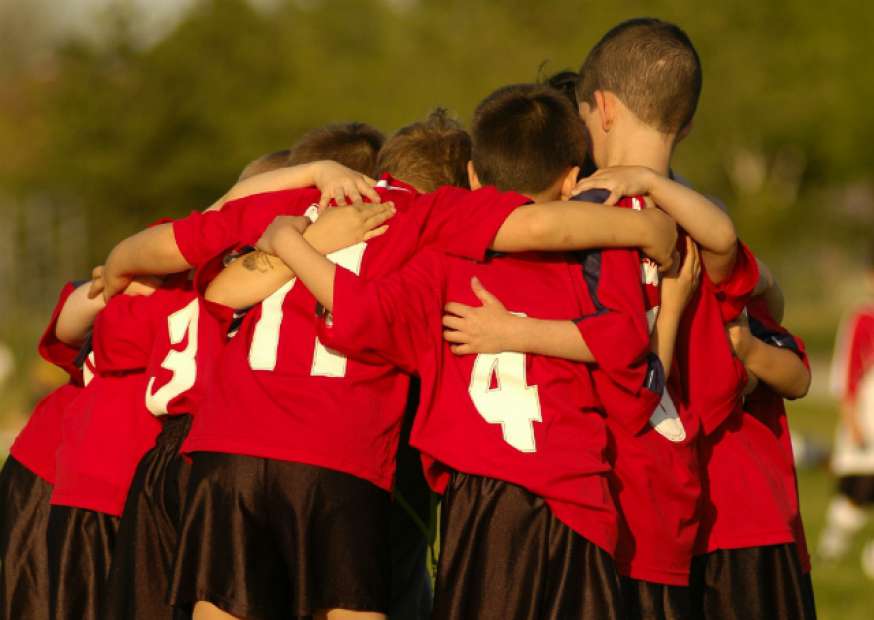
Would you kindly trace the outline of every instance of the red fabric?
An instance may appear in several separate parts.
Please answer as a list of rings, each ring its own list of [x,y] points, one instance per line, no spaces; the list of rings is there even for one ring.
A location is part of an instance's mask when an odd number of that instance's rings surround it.
[[[591,373],[606,414],[610,443],[607,455],[612,466],[611,487],[620,514],[616,564],[620,574],[647,581],[677,585],[686,585],[697,528],[696,512],[700,488],[695,442],[698,432],[698,422],[682,401],[680,387],[673,381],[668,387],[676,407],[660,406],[665,382],[660,362],[650,352],[650,334],[658,313],[660,301],[658,267],[637,250],[616,249],[589,252],[582,255],[588,290],[588,315],[578,322],[582,335],[593,352],[597,365]],[[638,197],[627,197],[620,200],[619,207],[641,208],[644,202]],[[656,416],[670,412],[668,421]]]
[[[845,356],[846,372],[843,378],[843,385],[839,386],[845,398],[851,402],[855,400],[858,389],[862,379],[874,366],[874,307],[870,306],[858,311],[851,320],[847,346],[843,352]]]
[[[51,504],[88,509],[120,517],[137,462],[154,443],[161,425],[146,409],[143,395],[146,384],[145,369],[153,337],[148,309],[151,297],[121,295],[113,298],[95,320],[92,341],[94,350],[92,359],[96,369],[95,377],[68,407],[64,415],[61,444],[57,452],[57,473]]]
[[[184,450],[235,453],[316,465],[356,475],[384,488],[391,488],[400,422],[407,395],[408,378],[386,363],[370,363],[333,356],[316,341],[316,301],[306,289],[293,281],[247,313],[236,336],[222,349],[201,411],[196,415]],[[387,234],[337,254],[337,259],[359,264],[363,278],[373,278],[397,269],[423,244],[435,244],[475,258],[484,256],[489,243],[508,214],[529,199],[516,194],[502,194],[491,188],[473,192],[448,187],[421,197],[411,187],[386,177],[376,191],[397,205],[398,213],[390,222]],[[310,189],[263,195],[229,204],[222,210],[176,225],[177,241],[189,260],[238,244],[253,244],[273,217],[282,214],[302,215],[319,194]]]
[[[743,242],[739,241],[736,259],[732,272],[727,278],[718,284],[714,284],[707,274],[705,269],[702,275],[702,279],[707,287],[712,289],[718,302],[723,321],[727,323],[736,320],[746,306],[747,302],[758,284],[760,276],[757,260],[748,247]]]
[[[698,551],[702,553],[716,550],[762,546],[795,542],[798,546],[801,563],[805,571],[811,570],[800,512],[796,473],[789,429],[783,398],[762,382],[758,386],[747,398],[742,413],[731,417],[715,433],[702,437],[701,454],[705,470],[702,506],[702,520]],[[789,349],[798,354],[809,369],[809,363],[803,343],[772,320],[762,299],[755,299],[747,306],[755,335],[769,344]]]
[[[442,336],[443,305],[448,301],[479,305],[470,287],[474,275],[512,311],[544,319],[567,319],[580,315],[583,284],[578,266],[557,256],[520,255],[495,258],[483,263],[457,259],[432,250],[420,253],[397,273],[367,283],[343,268],[336,271],[333,319],[322,325],[320,334],[328,345],[352,354],[381,352],[399,366],[418,373],[423,384],[420,403],[410,441],[421,451],[430,485],[442,492],[451,470],[499,479],[522,486],[545,499],[558,519],[612,554],[616,539],[616,516],[606,477],[606,433],[587,366],[551,357],[513,353],[497,355],[454,356]]]
[[[185,273],[169,277],[151,299],[151,315],[155,323],[153,340],[146,372],[148,379],[145,395],[146,406],[153,415],[193,414],[198,410],[204,391],[208,387],[212,366],[226,340],[227,328],[233,315],[228,308],[220,313],[221,321],[207,308],[207,303],[196,291],[192,277]],[[221,265],[221,257],[205,267],[204,272],[212,276]]]
[[[10,449],[10,454],[31,471],[51,484],[55,478],[55,456],[60,440],[62,417],[65,408],[77,394],[83,383],[82,371],[76,364],[76,360],[79,355],[79,348],[68,345],[58,340],[55,334],[58,318],[63,307],[69,297],[76,288],[73,283],[67,283],[63,288],[48,325],[39,343],[39,353],[45,360],[63,369],[69,376],[69,383],[53,391],[37,404],[25,426],[16,438]]]

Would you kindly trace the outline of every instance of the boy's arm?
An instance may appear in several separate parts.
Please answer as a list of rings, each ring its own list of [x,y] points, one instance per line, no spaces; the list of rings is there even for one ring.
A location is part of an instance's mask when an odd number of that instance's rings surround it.
[[[394,215],[394,205],[390,202],[375,205],[362,203],[345,207],[327,208],[311,226],[307,217],[283,216],[277,218],[277,228],[286,219],[298,220],[292,226],[304,231],[303,236],[320,254],[325,255],[379,236],[387,230],[385,223]],[[205,298],[209,301],[239,310],[258,304],[294,277],[294,273],[282,260],[256,249],[235,260],[211,281],[205,292]]]
[[[651,339],[651,349],[659,358],[667,375],[671,373],[679,325],[684,311],[696,290],[700,281],[701,268],[699,251],[696,244],[687,235],[686,240],[686,251],[682,266],[678,264],[661,280],[660,303],[659,312]]]
[[[606,189],[611,193],[607,203],[615,202],[625,195],[647,194],[683,228],[700,246],[702,261],[709,278],[718,284],[732,273],[737,252],[737,235],[730,217],[716,204],[697,192],[647,168],[634,166],[618,166],[599,170],[578,184],[575,191],[583,191],[591,189]]]
[[[89,297],[89,281],[76,288],[66,300],[57,318],[54,333],[57,340],[70,346],[81,346],[92,327],[96,316],[106,305],[102,296],[94,297]],[[94,271],[96,276],[101,268],[97,267]]]
[[[336,162],[324,160],[279,169],[259,174],[239,182],[231,188],[219,202],[223,203],[250,195],[288,189],[296,189],[315,186],[322,192],[320,204],[323,208],[333,199],[337,205],[352,204],[367,199],[373,203],[381,202],[380,196],[372,187],[377,183],[374,179],[350,169]]]
[[[522,206],[515,209],[500,228],[491,246],[492,250],[504,252],[581,250],[585,249],[633,247],[638,248],[664,268],[670,267],[677,238],[676,225],[671,217],[655,208],[641,211],[614,208],[594,203],[571,201],[557,201]]]
[[[125,290],[136,275],[164,275],[184,271],[192,267],[181,251],[176,241],[173,224],[168,223],[148,228],[122,241],[112,249],[105,263],[103,273],[103,296],[106,301]],[[89,293],[92,297],[98,294],[93,287]]]
[[[546,320],[520,316],[510,313],[498,299],[483,287],[478,279],[474,278],[471,283],[474,294],[483,304],[477,308],[454,302],[446,303],[443,320],[444,338],[451,343],[450,348],[455,354],[460,355],[511,351],[536,354],[584,362],[595,362],[594,357],[574,323],[568,320]]]
[[[770,315],[778,323],[782,323],[784,317],[785,307],[785,299],[782,290],[773,274],[764,262],[757,258],[757,262],[759,273],[759,280],[752,294],[752,297],[762,297]]]
[[[811,378],[810,370],[796,350],[796,345],[790,335],[773,333],[765,336],[766,339],[779,344],[771,344],[753,334],[746,316],[742,317],[728,326],[729,338],[738,357],[744,364],[758,379],[767,384],[776,392],[787,399],[796,399],[804,397],[809,389]]]

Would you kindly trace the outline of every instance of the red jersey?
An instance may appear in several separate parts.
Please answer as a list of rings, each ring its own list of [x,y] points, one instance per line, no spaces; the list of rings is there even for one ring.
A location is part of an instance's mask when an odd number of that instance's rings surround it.
[[[719,549],[731,549],[762,546],[795,542],[798,546],[801,563],[805,571],[811,570],[800,513],[796,473],[789,429],[783,398],[761,381],[756,389],[746,399],[742,413],[732,416],[714,433],[703,437],[701,447],[702,463],[705,469],[699,551],[710,552]],[[748,305],[751,330],[755,336],[766,343],[793,351],[810,367],[803,344],[772,319],[762,299],[755,299]]]
[[[425,250],[394,275],[366,282],[344,269],[336,270],[333,317],[321,327],[320,336],[327,345],[352,355],[380,353],[408,372],[416,372],[421,378],[421,398],[411,434],[411,443],[421,451],[429,483],[436,491],[443,491],[451,470],[498,479],[523,487],[544,498],[558,519],[611,554],[616,542],[616,516],[606,477],[606,432],[587,366],[552,357],[509,352],[456,357],[442,337],[442,308],[448,300],[477,305],[470,281],[474,275],[512,311],[544,319],[574,319],[584,311],[579,298],[584,285],[578,265],[561,256],[519,255],[496,257],[481,263],[447,256],[435,250]]]
[[[216,363],[212,383],[183,450],[241,454],[310,464],[350,473],[388,490],[392,485],[396,449],[409,380],[389,364],[351,360],[325,347],[316,335],[316,303],[309,291],[292,280],[247,313],[235,337],[225,346]],[[449,187],[421,196],[411,187],[386,177],[377,188],[384,200],[393,200],[398,210],[385,235],[332,254],[329,258],[369,279],[393,271],[413,254],[420,245],[432,243],[480,259],[510,210],[529,201],[522,195],[500,193],[490,187],[474,192]],[[295,190],[254,196],[227,204],[221,211],[192,216],[173,225],[180,251],[194,264],[236,244],[254,244],[275,215],[304,215],[319,198],[316,190]]]
[[[55,456],[61,437],[61,429],[64,410],[80,392],[83,385],[83,377],[82,370],[77,363],[80,349],[66,344],[57,339],[55,334],[58,318],[65,303],[76,287],[73,283],[67,283],[62,290],[47,327],[40,341],[38,350],[42,358],[67,372],[69,376],[69,382],[53,391],[37,404],[27,423],[17,437],[10,449],[10,454],[31,471],[51,484],[55,483]]]
[[[195,414],[207,387],[212,366],[226,340],[227,327],[232,317],[225,312],[221,322],[208,308],[209,304],[196,290],[194,278],[187,273],[170,276],[148,300],[152,345],[146,370],[147,382],[145,393],[145,406],[154,416],[186,414]],[[208,282],[221,267],[221,261],[217,260],[198,272],[197,282]]]
[[[121,516],[131,480],[138,462],[146,451],[153,446],[160,428],[159,422],[147,411],[143,397],[147,381],[145,369],[152,342],[149,330],[148,297],[121,295],[113,298],[96,318],[92,338],[95,375],[90,383],[69,406],[64,417],[61,443],[57,453],[57,474],[51,504],[88,509],[116,516]]]

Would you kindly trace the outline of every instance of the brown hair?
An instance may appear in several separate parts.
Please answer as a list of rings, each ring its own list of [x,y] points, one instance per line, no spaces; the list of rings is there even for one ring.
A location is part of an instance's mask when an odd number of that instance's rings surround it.
[[[471,139],[460,123],[451,117],[444,108],[436,108],[426,119],[401,128],[387,140],[379,154],[378,168],[426,192],[433,191],[444,185],[468,187],[466,167],[471,155]]]
[[[264,155],[252,161],[244,167],[239,176],[238,181],[242,181],[250,177],[266,172],[288,166],[287,162],[290,152],[289,148]]]
[[[501,190],[511,190],[533,194],[546,190],[570,167],[583,165],[586,155],[586,134],[581,120],[566,97],[549,86],[533,84],[520,84],[507,86],[497,90],[481,102],[475,111],[472,129],[473,145],[472,158],[479,180],[486,185],[494,185]]]
[[[577,95],[579,101],[594,104],[594,92],[598,90],[613,92],[641,121],[663,133],[676,134],[690,123],[695,113],[702,86],[702,71],[699,57],[687,34],[676,25],[653,18],[637,18],[622,22],[607,33],[593,48],[581,67]]]
[[[286,165],[290,166],[320,160],[333,160],[366,175],[375,175],[377,155],[385,140],[384,135],[370,124],[358,122],[340,124],[332,124],[311,130],[303,135],[291,148]]]

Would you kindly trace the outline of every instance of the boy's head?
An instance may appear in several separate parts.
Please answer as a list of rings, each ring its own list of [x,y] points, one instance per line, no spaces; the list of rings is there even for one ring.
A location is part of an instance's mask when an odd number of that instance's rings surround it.
[[[699,57],[687,34],[676,25],[653,18],[638,18],[625,21],[610,30],[592,49],[581,67],[577,89],[581,115],[589,131],[597,160],[601,142],[615,124],[635,122],[668,138],[672,145],[688,131],[696,109],[702,86],[702,71]]]
[[[379,153],[377,168],[413,186],[421,192],[431,192],[445,185],[468,186],[466,167],[472,149],[470,137],[459,122],[451,117],[444,108],[436,108],[426,119],[401,128],[386,141]]]
[[[376,164],[378,153],[385,140],[384,135],[370,124],[358,122],[331,124],[311,130],[303,135],[290,149],[287,166],[292,166],[320,160],[333,160],[361,173],[370,176],[376,174]]]
[[[290,149],[283,149],[262,156],[252,161],[244,167],[239,176],[237,181],[242,181],[250,177],[284,167],[288,165],[287,161],[290,153]]]
[[[576,92],[579,79],[579,74],[569,70],[562,70],[541,80],[544,84],[553,88],[563,94],[571,103],[575,110],[579,105]]]
[[[568,99],[550,86],[533,84],[518,84],[500,88],[484,99],[475,110],[472,130],[473,148],[470,168],[471,186],[492,185],[503,191],[516,191],[538,199],[546,200],[568,195],[575,184],[578,172],[586,157],[586,139],[583,125]]]

